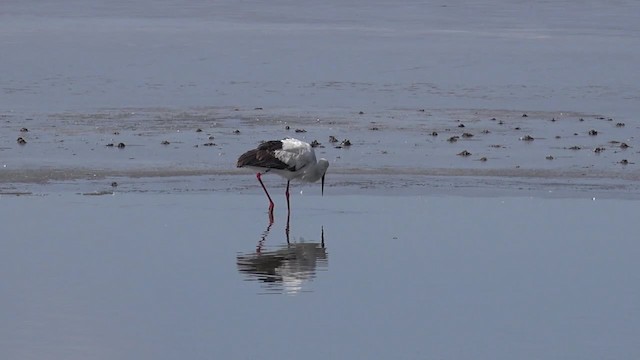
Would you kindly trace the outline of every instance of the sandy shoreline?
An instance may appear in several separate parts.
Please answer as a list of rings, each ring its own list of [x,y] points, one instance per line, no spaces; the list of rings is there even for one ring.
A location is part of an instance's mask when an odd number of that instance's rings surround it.
[[[145,0],[124,6],[113,4],[99,6],[63,1],[34,7],[31,1],[9,1],[0,17],[0,42],[3,52],[0,106],[0,191],[47,193],[61,187],[67,190],[109,187],[112,182],[137,184],[135,190],[172,190],[178,178],[181,190],[253,189],[253,178],[234,168],[237,156],[262,141],[291,136],[323,144],[316,151],[331,162],[329,173],[340,179],[333,184],[346,192],[363,190],[387,193],[390,188],[411,189],[415,192],[485,186],[498,192],[522,188],[544,191],[582,187],[607,193],[612,188],[635,194],[640,176],[638,106],[638,5],[632,1],[612,5],[597,1],[589,7],[577,2],[522,4],[495,0],[470,4],[404,3],[391,6],[386,2],[318,3],[169,2],[161,6]],[[328,137],[351,140],[352,146],[339,148]]]
[[[127,109],[55,114],[3,114],[0,180],[0,191],[4,193],[46,193],[60,187],[61,183],[85,189],[95,183],[110,186],[113,182],[137,184],[129,191],[144,191],[144,183],[153,183],[156,190],[171,191],[175,179],[180,179],[180,191],[199,189],[234,191],[253,188],[253,177],[234,167],[237,155],[263,141],[290,136],[322,143],[315,151],[332,163],[328,174],[335,175],[333,186],[346,188],[342,192],[370,191],[383,193],[392,189],[404,189],[405,193],[428,191],[443,192],[477,188],[480,193],[528,189],[536,193],[555,192],[562,194],[587,191],[601,196],[634,197],[640,187],[640,171],[637,167],[638,150],[634,147],[640,127],[604,115],[560,112],[446,109],[396,109],[373,112],[338,110],[327,112],[278,109],[199,108],[195,109]],[[352,146],[340,146],[343,139],[349,139]],[[330,135],[340,140],[336,143],[328,142]],[[25,139],[25,145],[16,141],[17,137]],[[281,185],[277,179],[273,179],[273,186]]]

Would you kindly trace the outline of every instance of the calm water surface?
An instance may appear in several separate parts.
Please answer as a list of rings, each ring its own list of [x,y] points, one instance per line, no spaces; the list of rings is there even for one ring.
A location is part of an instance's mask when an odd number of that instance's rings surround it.
[[[117,194],[113,196],[84,196],[69,194],[0,198],[2,237],[0,244],[0,358],[5,359],[116,359],[308,358],[567,359],[638,359],[637,335],[640,329],[639,243],[639,201],[575,199],[354,196],[294,196],[288,246],[284,200],[277,199],[274,225],[269,227],[263,195],[201,194]]]

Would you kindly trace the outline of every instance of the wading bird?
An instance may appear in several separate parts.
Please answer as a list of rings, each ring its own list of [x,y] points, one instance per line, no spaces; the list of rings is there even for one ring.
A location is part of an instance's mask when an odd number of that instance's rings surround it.
[[[330,163],[324,158],[316,160],[314,149],[308,143],[292,138],[287,138],[283,140],[277,140],[264,142],[255,149],[247,151],[238,158],[237,167],[241,168],[245,167],[257,171],[256,176],[269,200],[269,210],[270,214],[273,212],[274,204],[266,188],[261,179],[261,175],[271,172],[279,175],[287,179],[287,185],[285,193],[287,201],[287,208],[290,213],[289,189],[290,181],[296,179],[305,182],[315,182],[321,179],[321,192],[323,195],[324,182],[325,174]]]

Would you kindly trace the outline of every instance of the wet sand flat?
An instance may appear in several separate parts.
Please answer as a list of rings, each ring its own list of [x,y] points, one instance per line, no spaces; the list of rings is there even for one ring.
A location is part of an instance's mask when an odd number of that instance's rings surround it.
[[[293,136],[322,143],[319,152],[332,162],[331,172],[338,175],[361,175],[368,181],[376,174],[397,175],[398,187],[407,189],[415,176],[477,177],[499,189],[510,189],[514,179],[532,190],[557,191],[555,184],[602,189],[604,193],[620,197],[637,193],[639,72],[638,4],[626,0],[610,7],[606,2],[521,5],[498,0],[459,4],[402,4],[391,7],[384,2],[270,4],[222,2],[211,4],[195,0],[184,3],[157,5],[143,0],[126,6],[78,4],[62,1],[53,5],[30,6],[31,1],[7,1],[0,16],[0,44],[4,47],[0,88],[0,185],[5,193],[48,192],[32,184],[70,182],[87,193],[86,181],[105,179],[103,183],[89,186],[100,192],[117,178],[149,178],[150,182],[166,183],[162,178],[201,175],[218,179],[234,173],[236,155],[264,140]],[[351,140],[351,149],[335,149],[328,136]],[[209,189],[235,189],[240,179],[214,183]],[[359,182],[354,188],[375,188],[374,182]]]
[[[182,110],[154,109],[107,110],[95,113],[39,114],[30,119],[23,115],[5,116],[2,140],[10,145],[2,149],[3,161],[0,173],[0,185],[4,193],[45,192],[77,187],[77,192],[104,191],[163,191],[188,191],[192,190],[235,191],[254,187],[247,172],[235,169],[237,156],[262,141],[290,136],[319,143],[316,153],[330,161],[331,186],[354,191],[384,192],[395,189],[425,193],[446,191],[446,186],[467,188],[475,181],[481,194],[487,186],[510,192],[515,187],[538,194],[546,192],[561,196],[574,191],[587,190],[582,196],[636,197],[639,181],[637,135],[640,130],[635,122],[627,124],[600,114],[531,111],[407,109],[367,113],[339,111],[329,113],[280,109],[241,109],[211,108]],[[20,144],[10,139],[18,135],[28,143]],[[119,184],[118,189],[110,188],[113,181]],[[350,146],[343,145],[343,140],[349,140]]]

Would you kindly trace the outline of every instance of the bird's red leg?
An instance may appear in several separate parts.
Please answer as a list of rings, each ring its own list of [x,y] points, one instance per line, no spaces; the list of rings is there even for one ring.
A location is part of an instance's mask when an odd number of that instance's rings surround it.
[[[288,214],[290,214],[290,203],[289,199],[290,195],[289,190],[290,181],[288,179],[287,184],[287,186],[285,194],[286,196],[287,204]]]
[[[261,174],[257,172],[256,176],[262,187],[270,203],[269,207],[270,217],[271,219],[274,206],[274,204],[266,188],[261,179]]]

